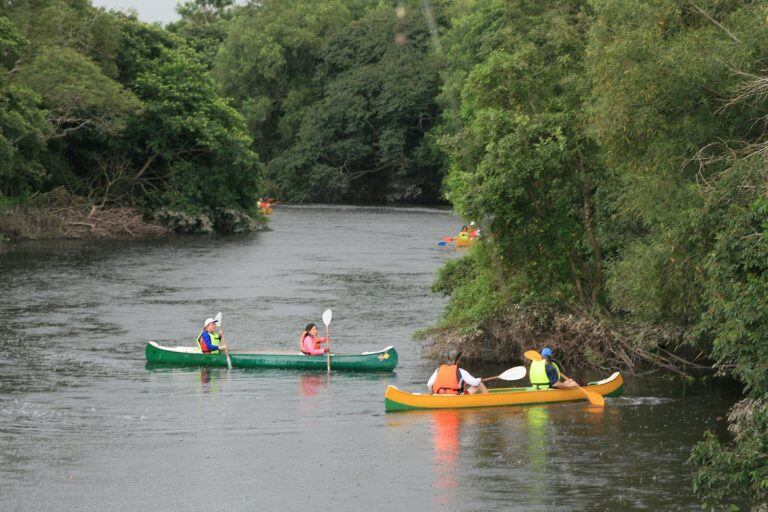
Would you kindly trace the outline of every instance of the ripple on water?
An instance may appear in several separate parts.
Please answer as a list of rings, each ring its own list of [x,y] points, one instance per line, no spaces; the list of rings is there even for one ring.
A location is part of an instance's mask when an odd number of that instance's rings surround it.
[[[611,405],[624,406],[636,406],[645,405],[652,406],[671,403],[677,401],[677,399],[666,397],[644,397],[623,396],[610,399]]]

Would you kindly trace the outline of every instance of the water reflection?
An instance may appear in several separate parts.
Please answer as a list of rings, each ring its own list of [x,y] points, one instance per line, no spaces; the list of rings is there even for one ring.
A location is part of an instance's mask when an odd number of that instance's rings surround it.
[[[219,376],[217,371],[213,370],[209,368],[201,368],[200,371],[200,379],[201,391],[205,394],[214,394],[218,391],[218,387],[217,382]]]
[[[460,432],[461,422],[460,411],[454,410],[434,411],[432,418],[434,455],[435,487],[441,491],[435,498],[437,505],[445,506],[454,500],[454,494],[458,486],[458,461],[460,453]]]
[[[317,395],[320,387],[324,386],[325,379],[323,376],[316,374],[306,374],[301,376],[300,381],[300,396],[304,398],[310,398]]]

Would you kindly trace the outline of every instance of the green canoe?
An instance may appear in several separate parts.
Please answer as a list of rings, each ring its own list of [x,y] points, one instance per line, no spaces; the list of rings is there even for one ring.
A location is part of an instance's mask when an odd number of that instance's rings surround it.
[[[309,356],[296,351],[230,351],[230,357],[233,368],[274,368],[326,370],[326,355]],[[165,347],[151,340],[146,346],[145,353],[147,363],[175,366],[206,366],[227,367],[227,362],[225,354],[202,354],[199,349],[192,347]],[[380,351],[357,354],[331,354],[330,360],[331,370],[377,372],[392,372],[398,363],[398,356],[394,347],[390,346]]]

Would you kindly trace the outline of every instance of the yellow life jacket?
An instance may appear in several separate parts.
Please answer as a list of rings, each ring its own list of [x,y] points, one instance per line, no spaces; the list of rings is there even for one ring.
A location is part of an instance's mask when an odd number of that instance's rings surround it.
[[[529,375],[531,385],[537,388],[550,388],[550,380],[546,372],[546,360],[543,359],[539,361],[533,361],[530,366]],[[556,369],[559,380],[560,374],[559,369],[555,363],[551,363],[554,368]]]

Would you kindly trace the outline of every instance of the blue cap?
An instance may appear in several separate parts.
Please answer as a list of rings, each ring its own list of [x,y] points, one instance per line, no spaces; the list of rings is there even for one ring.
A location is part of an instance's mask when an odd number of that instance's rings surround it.
[[[553,353],[551,349],[548,346],[541,351],[541,356],[551,358]]]

